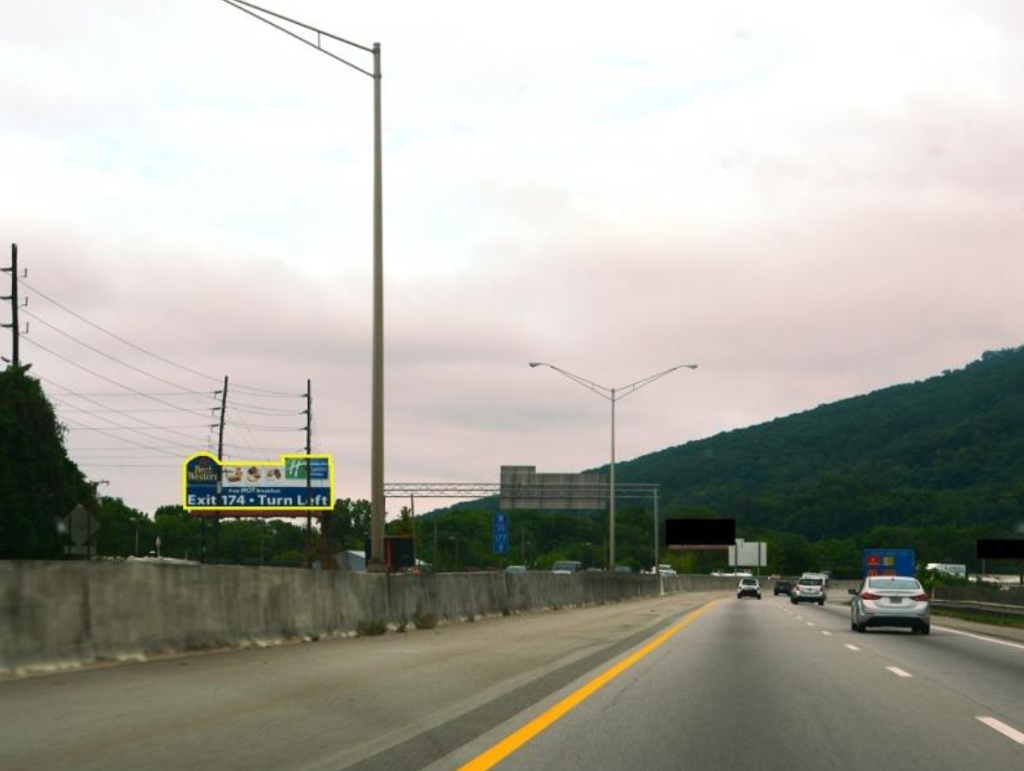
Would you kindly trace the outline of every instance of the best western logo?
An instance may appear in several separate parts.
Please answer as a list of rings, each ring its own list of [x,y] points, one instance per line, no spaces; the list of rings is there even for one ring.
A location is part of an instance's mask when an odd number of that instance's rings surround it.
[[[207,463],[201,463],[191,467],[188,471],[187,478],[189,482],[202,483],[216,483],[219,478],[219,470],[213,464]]]

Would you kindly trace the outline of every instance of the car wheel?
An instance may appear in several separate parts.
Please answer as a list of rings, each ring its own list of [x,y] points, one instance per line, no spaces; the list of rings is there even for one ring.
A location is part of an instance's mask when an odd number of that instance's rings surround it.
[[[860,623],[856,624],[855,628],[857,632],[862,634],[866,632],[866,624],[864,623]]]
[[[759,593],[757,596],[757,600],[761,600],[761,596]]]
[[[930,635],[930,624],[925,624],[920,627],[919,632],[923,635]]]
[[[851,631],[855,631],[857,630],[857,626],[853,619],[851,617],[850,626]]]
[[[825,602],[824,599],[818,601],[819,606],[824,606]]]
[[[794,605],[798,604],[798,602],[795,598],[791,598],[791,604],[795,604]]]

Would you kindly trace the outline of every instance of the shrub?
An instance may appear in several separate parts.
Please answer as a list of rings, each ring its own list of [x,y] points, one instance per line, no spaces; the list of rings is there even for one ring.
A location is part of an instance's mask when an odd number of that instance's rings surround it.
[[[413,624],[418,629],[433,629],[437,623],[436,617],[430,613],[416,613],[413,618]]]
[[[357,632],[359,636],[376,636],[383,635],[387,629],[386,624],[382,621],[377,620],[375,621],[368,621],[360,622],[357,626]]]

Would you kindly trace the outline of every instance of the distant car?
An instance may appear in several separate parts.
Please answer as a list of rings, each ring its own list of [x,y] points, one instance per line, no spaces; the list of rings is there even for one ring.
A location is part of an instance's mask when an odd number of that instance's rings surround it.
[[[632,573],[632,567],[628,565],[616,565],[614,571],[614,572],[619,573]]]
[[[507,574],[521,574],[527,572],[526,566],[520,565],[510,565],[506,567],[504,572]]]
[[[739,599],[745,596],[753,596],[760,601],[761,597],[761,588],[757,579],[750,577],[741,578],[737,590],[737,598]]]
[[[569,575],[576,574],[582,566],[582,562],[571,560],[559,560],[554,563],[551,572],[554,574]]]
[[[788,596],[792,590],[792,582],[784,579],[777,579],[774,585],[774,595],[784,594]]]
[[[815,602],[822,606],[824,605],[827,598],[823,578],[805,578],[798,579],[798,582],[792,588],[790,594],[790,600],[792,604],[798,604],[801,602]]]
[[[860,589],[849,589],[854,598],[851,604],[851,629],[860,633],[865,632],[868,627],[882,626],[911,628],[913,633],[930,634],[930,597],[916,578],[901,576],[874,576],[866,578]]]
[[[589,567],[591,568],[587,568],[585,572],[592,573],[602,573],[604,572],[602,568],[594,567]]]
[[[678,575],[676,570],[670,565],[666,564],[659,564],[657,567],[657,571],[659,575],[664,576],[674,576]]]

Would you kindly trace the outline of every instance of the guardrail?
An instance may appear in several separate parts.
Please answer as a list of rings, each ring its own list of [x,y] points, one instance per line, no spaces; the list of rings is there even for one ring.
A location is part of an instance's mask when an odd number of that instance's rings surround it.
[[[972,600],[946,600],[933,598],[930,602],[933,607],[942,608],[995,615],[1019,617],[1024,617],[1024,606],[988,602]]]

